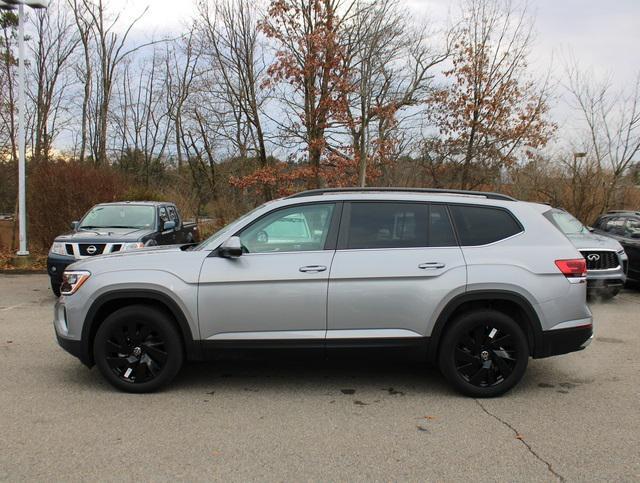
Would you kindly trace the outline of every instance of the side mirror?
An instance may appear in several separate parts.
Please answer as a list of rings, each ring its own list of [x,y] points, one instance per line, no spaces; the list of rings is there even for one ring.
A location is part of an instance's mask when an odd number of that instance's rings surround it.
[[[72,222],[71,223],[71,229],[75,231],[78,227],[79,225],[79,221],[74,221]]]
[[[170,221],[172,220],[164,222],[163,227],[163,229],[164,231],[171,230],[175,229],[176,225],[175,221]]]
[[[592,233],[595,232],[595,228],[591,227],[592,226],[588,226],[586,227],[588,231]]]
[[[234,259],[242,256],[243,252],[241,242],[238,236],[231,237],[222,244],[219,249],[219,253],[221,257],[226,258]]]

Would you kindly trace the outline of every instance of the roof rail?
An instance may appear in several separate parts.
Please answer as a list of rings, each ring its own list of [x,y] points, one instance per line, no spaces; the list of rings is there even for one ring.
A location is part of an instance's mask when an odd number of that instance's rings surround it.
[[[390,192],[413,193],[436,194],[446,194],[483,197],[488,199],[510,201],[519,201],[514,198],[509,196],[497,193],[491,192],[429,188],[401,188],[379,187],[351,187],[347,188],[337,188],[317,189],[305,191],[290,196],[287,198],[299,198],[306,197],[329,194],[350,193],[363,193]]]
[[[606,212],[608,213],[607,214],[626,213],[632,213],[630,214],[640,215],[640,211],[632,210],[610,210]]]

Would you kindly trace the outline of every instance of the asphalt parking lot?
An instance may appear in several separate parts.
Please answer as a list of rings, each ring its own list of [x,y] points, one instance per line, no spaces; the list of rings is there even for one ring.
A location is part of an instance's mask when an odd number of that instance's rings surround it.
[[[625,291],[613,302],[593,303],[597,339],[586,351],[551,359],[531,361],[525,378],[515,390],[500,399],[472,400],[451,392],[437,371],[404,364],[304,364],[230,362],[187,366],[167,391],[150,395],[120,394],[103,381],[96,368],[89,370],[57,346],[51,324],[53,300],[46,275],[0,275],[0,480],[98,480],[102,481],[131,480],[402,480],[636,480],[640,479],[640,291]]]

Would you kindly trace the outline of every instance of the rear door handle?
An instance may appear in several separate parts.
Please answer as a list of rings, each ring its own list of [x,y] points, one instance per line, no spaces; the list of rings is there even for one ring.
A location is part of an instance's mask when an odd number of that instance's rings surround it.
[[[304,266],[299,268],[299,271],[305,273],[314,273],[323,272],[327,270],[327,266],[317,265],[312,265],[308,266]]]
[[[418,266],[419,269],[440,269],[445,268],[446,264],[439,262],[426,262],[428,263],[423,263],[419,265]]]

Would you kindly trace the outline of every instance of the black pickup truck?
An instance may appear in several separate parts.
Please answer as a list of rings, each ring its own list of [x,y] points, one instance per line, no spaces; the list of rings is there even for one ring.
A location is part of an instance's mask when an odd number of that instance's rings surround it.
[[[185,244],[198,242],[198,229],[195,223],[187,223],[183,221],[175,205],[171,203],[159,202],[119,202],[95,205],[80,221],[72,222],[72,232],[56,237],[48,256],[48,272],[51,279],[51,289],[59,297],[63,273],[66,267],[75,261],[89,257],[160,245]]]

